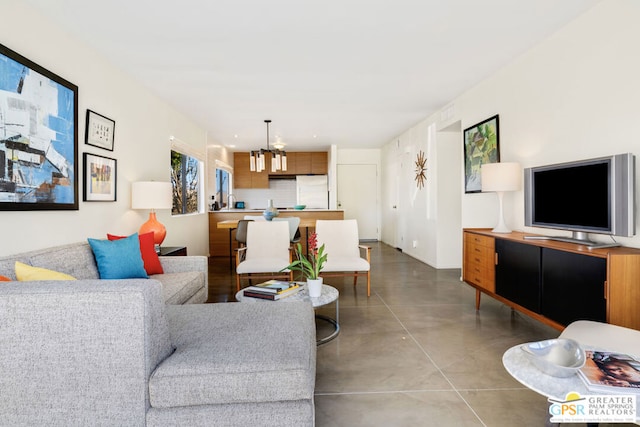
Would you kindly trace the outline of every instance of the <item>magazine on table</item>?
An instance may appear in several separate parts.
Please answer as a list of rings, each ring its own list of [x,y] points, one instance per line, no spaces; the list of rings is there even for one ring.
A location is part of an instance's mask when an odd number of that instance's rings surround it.
[[[591,391],[617,393],[640,393],[640,358],[626,354],[621,353],[593,350],[585,350],[586,360],[585,364],[578,372],[587,387]]]

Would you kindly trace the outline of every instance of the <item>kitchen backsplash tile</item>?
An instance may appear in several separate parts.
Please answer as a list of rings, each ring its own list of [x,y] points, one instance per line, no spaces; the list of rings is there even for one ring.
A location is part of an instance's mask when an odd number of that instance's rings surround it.
[[[245,201],[245,209],[266,209],[268,199],[273,199],[274,206],[277,208],[290,208],[296,205],[296,181],[292,179],[277,179],[269,181],[270,189],[235,189],[233,193],[237,201]]]

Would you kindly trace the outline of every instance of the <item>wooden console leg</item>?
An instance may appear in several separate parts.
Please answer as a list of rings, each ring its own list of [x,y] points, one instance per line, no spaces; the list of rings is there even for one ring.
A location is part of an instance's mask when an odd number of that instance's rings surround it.
[[[481,292],[478,290],[476,290],[476,310],[479,310],[481,297]]]

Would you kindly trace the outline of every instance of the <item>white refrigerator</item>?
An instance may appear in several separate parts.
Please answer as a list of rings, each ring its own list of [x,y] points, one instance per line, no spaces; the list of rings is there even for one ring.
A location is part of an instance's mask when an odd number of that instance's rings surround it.
[[[328,209],[329,204],[328,189],[328,182],[327,175],[316,175],[304,176],[296,176],[296,183],[297,205],[306,205],[306,209]]]

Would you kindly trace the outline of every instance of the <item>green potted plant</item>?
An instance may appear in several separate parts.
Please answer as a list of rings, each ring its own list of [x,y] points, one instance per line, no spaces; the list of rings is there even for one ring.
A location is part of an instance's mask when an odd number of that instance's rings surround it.
[[[283,270],[287,269],[300,272],[302,277],[306,280],[310,297],[320,297],[322,286],[322,279],[320,273],[327,259],[327,254],[324,253],[325,245],[321,245],[319,249],[317,246],[317,235],[314,231],[308,238],[308,254],[305,256],[302,250],[302,246],[299,242],[295,247],[296,259],[290,265]]]

